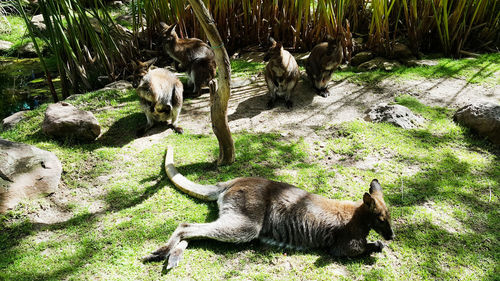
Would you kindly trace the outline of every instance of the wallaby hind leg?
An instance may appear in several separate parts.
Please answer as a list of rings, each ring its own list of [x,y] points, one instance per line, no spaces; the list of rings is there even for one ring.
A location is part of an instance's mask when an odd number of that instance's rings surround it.
[[[242,216],[228,216],[226,217],[222,217],[212,223],[196,224],[190,224],[184,223],[179,225],[172,235],[166,245],[160,248],[149,255],[141,259],[145,262],[161,260],[166,258],[173,254],[174,249],[181,249],[184,245],[177,246],[183,240],[208,238],[224,242],[242,243],[250,241],[258,237],[259,231],[258,227],[247,218]],[[180,250],[176,256],[172,258],[173,264],[177,265],[183,250]]]
[[[174,109],[172,112],[171,126],[174,131],[179,134],[181,134],[183,133],[183,129],[181,127],[177,126],[178,117],[180,113],[181,109],[180,105],[178,108],[174,108]]]

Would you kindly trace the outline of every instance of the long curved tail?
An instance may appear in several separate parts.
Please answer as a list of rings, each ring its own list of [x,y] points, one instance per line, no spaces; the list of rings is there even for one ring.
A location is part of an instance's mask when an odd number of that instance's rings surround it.
[[[184,192],[194,197],[202,200],[211,201],[216,201],[220,193],[221,193],[226,189],[227,185],[226,183],[220,183],[216,185],[203,185],[197,184],[189,180],[182,175],[177,170],[174,165],[173,156],[173,150],[172,146],[168,146],[165,161],[165,170],[169,178],[175,186]]]

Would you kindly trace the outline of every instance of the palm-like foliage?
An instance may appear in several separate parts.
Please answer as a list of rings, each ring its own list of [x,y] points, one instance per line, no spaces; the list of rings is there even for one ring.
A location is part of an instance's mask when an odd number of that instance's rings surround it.
[[[40,11],[44,18],[46,30],[41,37],[47,44],[56,58],[58,71],[61,77],[63,92],[62,97],[68,96],[70,88],[74,92],[78,92],[83,89],[92,89],[96,84],[98,76],[106,75],[112,80],[123,74],[123,69],[129,62],[126,58],[133,57],[136,49],[133,45],[132,36],[115,24],[100,1],[96,1],[95,5],[84,7],[79,0],[68,0],[58,1],[38,0]],[[29,26],[30,22],[26,17],[26,21]]]

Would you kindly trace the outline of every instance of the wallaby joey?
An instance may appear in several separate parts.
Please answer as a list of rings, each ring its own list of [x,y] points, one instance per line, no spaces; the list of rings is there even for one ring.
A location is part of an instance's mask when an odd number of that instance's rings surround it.
[[[137,135],[141,136],[157,122],[166,122],[171,119],[171,126],[175,132],[181,134],[183,133],[183,128],[176,126],[181,109],[183,100],[183,86],[180,80],[171,72],[163,68],[156,68],[148,71],[146,75],[141,80],[137,88],[137,93],[139,97],[141,107],[146,115],[147,121],[147,126],[138,130]]]
[[[268,103],[268,108],[273,108],[277,97],[285,96],[284,97],[287,108],[292,108],[293,104],[291,100],[291,96],[294,89],[300,76],[300,72],[295,59],[289,52],[283,49],[282,43],[277,42],[270,36],[269,41],[271,45],[263,60],[265,61],[269,61],[266,66],[264,74],[267,85],[269,91],[270,99]]]
[[[201,95],[201,88],[208,85],[208,83],[216,76],[216,64],[214,51],[205,43],[199,39],[195,38],[182,39],[178,37],[175,31],[176,24],[169,26],[162,22],[161,24],[163,29],[164,45],[164,49],[175,61],[177,71],[185,71],[188,76],[188,83],[191,92],[196,96]]]
[[[366,238],[371,228],[388,240],[394,239],[389,212],[385,204],[380,183],[375,179],[370,183],[369,193],[364,194],[363,199],[358,202],[334,200],[310,193],[289,184],[260,178],[240,178],[212,185],[200,185],[192,182],[179,174],[173,164],[173,154],[172,147],[168,147],[165,163],[165,167],[168,177],[179,189],[196,198],[211,201],[217,201],[219,209],[219,218],[213,222],[198,224],[183,223],[179,225],[165,245],[142,259],[144,261],[162,260],[168,258],[168,269],[177,266],[190,239],[202,239],[207,238],[227,242],[240,243],[258,239],[264,242],[284,247],[292,247],[302,249],[322,249],[337,257],[350,257],[368,255],[374,252],[381,252],[384,246],[380,241],[368,243]]]
[[[343,60],[343,51],[340,39],[335,39],[328,34],[327,39],[328,42],[323,42],[316,45],[312,50],[305,64],[306,72],[313,86],[320,96],[326,97],[330,94],[327,89],[327,84],[330,80],[333,72]]]

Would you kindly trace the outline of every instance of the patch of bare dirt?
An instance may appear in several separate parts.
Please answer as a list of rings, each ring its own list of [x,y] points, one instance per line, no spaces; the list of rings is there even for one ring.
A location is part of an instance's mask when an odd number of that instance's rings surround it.
[[[237,87],[232,87],[231,97],[229,101],[228,114],[229,126],[233,132],[245,131],[258,132],[287,132],[290,136],[301,137],[313,136],[316,128],[330,124],[335,124],[353,120],[363,118],[366,110],[375,104],[383,102],[392,102],[397,95],[408,94],[414,96],[425,105],[458,108],[469,103],[481,100],[500,103],[500,88],[468,83],[461,79],[452,78],[398,81],[388,78],[373,85],[360,85],[344,81],[330,83],[329,97],[324,98],[317,95],[303,76],[294,93],[293,101],[295,106],[291,109],[287,109],[282,102],[278,102],[276,107],[272,109],[267,109],[266,104],[268,100],[267,89],[263,76],[258,74],[251,83],[243,83],[241,78],[234,79]],[[210,110],[209,94],[207,93],[195,99],[188,100],[184,104],[179,123],[191,133],[198,134],[212,133],[209,114]]]

